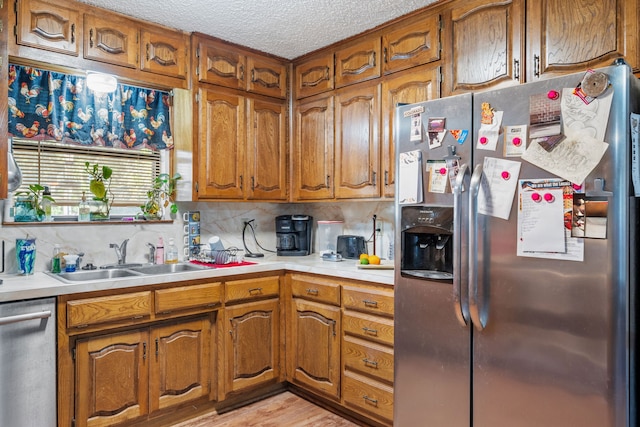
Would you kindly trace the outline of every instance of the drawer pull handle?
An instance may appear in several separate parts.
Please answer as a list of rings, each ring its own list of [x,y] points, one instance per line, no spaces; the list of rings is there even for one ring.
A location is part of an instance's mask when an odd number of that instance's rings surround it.
[[[249,294],[258,293],[262,293],[262,288],[260,287],[256,288],[252,288],[248,290]]]
[[[363,330],[365,334],[369,334],[377,336],[378,331],[376,330],[378,329],[367,328],[369,327],[363,327],[362,330]]]
[[[313,289],[307,288],[309,289],[306,289],[307,294],[314,295],[316,295],[316,297],[319,293],[318,289]]]
[[[362,398],[367,402],[368,402],[376,406],[377,406],[378,400],[370,397],[366,395],[365,394]]]
[[[368,300],[364,300],[362,301],[365,306],[368,306],[377,307],[378,305],[377,301]]]
[[[132,319],[135,320],[141,319],[145,316],[141,315],[135,315],[137,316],[132,316]]]
[[[365,358],[361,360],[364,362],[365,366],[368,366],[377,368],[378,366],[378,362]]]

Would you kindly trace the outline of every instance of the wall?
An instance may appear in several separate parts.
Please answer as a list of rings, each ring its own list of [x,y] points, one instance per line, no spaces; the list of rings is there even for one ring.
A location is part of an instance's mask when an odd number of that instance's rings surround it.
[[[394,205],[391,201],[378,202],[354,202],[291,204],[214,202],[182,202],[178,204],[180,209],[179,219],[170,224],[77,224],[67,225],[41,224],[36,226],[16,225],[0,225],[0,238],[5,244],[4,262],[6,274],[17,273],[15,258],[15,239],[34,235],[37,240],[36,271],[48,271],[54,244],[59,243],[63,251],[69,253],[85,252],[82,264],[91,263],[98,266],[117,262],[115,250],[109,247],[110,243],[121,244],[123,240],[130,239],[127,248],[127,262],[148,262],[148,243],[155,244],[161,235],[166,243],[171,236],[179,247],[182,261],[183,233],[182,211],[198,210],[201,215],[201,242],[206,243],[210,236],[218,235],[226,247],[235,246],[242,248],[243,218],[255,219],[257,241],[266,249],[275,251],[275,217],[284,214],[303,214],[314,216],[314,229],[317,220],[344,220],[344,234],[362,235],[368,240],[372,234],[372,218],[374,214],[381,223],[383,241],[378,243],[376,252],[386,257],[388,253],[388,239],[393,235]],[[247,245],[251,251],[267,252],[257,249],[252,239],[247,239]],[[0,200],[0,206],[6,202]],[[317,252],[316,244],[313,251]]]

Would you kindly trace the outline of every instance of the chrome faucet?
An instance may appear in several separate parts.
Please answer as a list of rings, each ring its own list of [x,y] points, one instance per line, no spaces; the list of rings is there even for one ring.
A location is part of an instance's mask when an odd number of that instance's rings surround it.
[[[148,243],[146,244],[149,248],[149,263],[151,264],[155,264],[155,254],[156,248],[152,243]]]
[[[125,264],[126,262],[126,249],[129,239],[125,239],[120,245],[118,245],[114,243],[110,243],[109,246],[110,248],[114,248],[118,259],[118,264]]]

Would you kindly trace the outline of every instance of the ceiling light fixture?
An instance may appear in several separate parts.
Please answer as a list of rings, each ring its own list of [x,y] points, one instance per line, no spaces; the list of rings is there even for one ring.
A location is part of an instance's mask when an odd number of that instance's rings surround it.
[[[117,87],[117,80],[115,76],[109,74],[105,74],[91,71],[87,71],[86,75],[86,79],[87,87],[92,90],[96,92],[107,93],[111,93],[115,91]]]

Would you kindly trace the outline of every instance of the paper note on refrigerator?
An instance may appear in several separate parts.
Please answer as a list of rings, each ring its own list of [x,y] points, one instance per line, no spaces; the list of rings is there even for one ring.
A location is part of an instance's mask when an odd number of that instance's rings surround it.
[[[520,162],[490,157],[485,157],[483,165],[483,174],[484,178],[480,187],[478,198],[478,212],[482,214],[489,215],[508,220],[511,210],[518,179],[521,164]]]
[[[408,152],[399,153],[399,163],[398,167],[399,179],[398,187],[399,191],[398,199],[400,204],[404,204],[423,203],[422,153],[419,149]]]
[[[518,185],[517,256],[554,259],[572,261],[584,261],[584,239],[571,237],[571,217],[573,209],[573,187],[570,181],[559,179],[521,179]],[[554,203],[550,205],[546,199],[551,199]],[[555,202],[561,200],[559,206]]]

